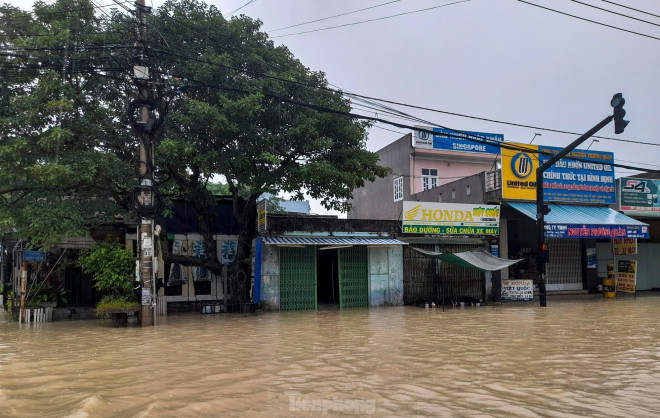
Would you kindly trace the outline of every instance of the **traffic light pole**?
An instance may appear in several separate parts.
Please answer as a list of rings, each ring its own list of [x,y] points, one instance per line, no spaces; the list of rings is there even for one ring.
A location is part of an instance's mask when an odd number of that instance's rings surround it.
[[[558,153],[539,166],[536,171],[536,185],[537,190],[536,194],[537,216],[537,264],[538,284],[540,304],[541,308],[547,306],[545,259],[543,255],[545,240],[545,232],[543,192],[543,172],[566,155],[613,120],[614,116],[610,115]]]

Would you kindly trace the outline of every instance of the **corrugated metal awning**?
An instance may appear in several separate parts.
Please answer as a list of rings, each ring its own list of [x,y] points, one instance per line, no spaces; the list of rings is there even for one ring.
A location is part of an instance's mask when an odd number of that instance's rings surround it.
[[[374,238],[331,237],[294,237],[272,236],[263,237],[263,243],[271,245],[291,246],[294,245],[298,246],[302,245],[329,246],[384,246],[407,245],[407,243],[396,239]]]
[[[550,213],[544,216],[546,237],[553,238],[649,238],[648,225],[618,212],[607,207],[562,205],[558,204],[549,204]],[[536,203],[506,202],[506,204],[536,221]]]

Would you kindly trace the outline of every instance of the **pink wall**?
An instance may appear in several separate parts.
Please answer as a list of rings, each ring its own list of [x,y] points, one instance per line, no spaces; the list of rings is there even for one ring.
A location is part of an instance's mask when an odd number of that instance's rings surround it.
[[[411,194],[415,194],[422,191],[422,168],[438,169],[438,186],[444,184],[449,183],[458,179],[485,171],[492,171],[497,156],[488,154],[476,154],[458,153],[454,151],[427,150],[411,154],[410,159],[410,186]]]

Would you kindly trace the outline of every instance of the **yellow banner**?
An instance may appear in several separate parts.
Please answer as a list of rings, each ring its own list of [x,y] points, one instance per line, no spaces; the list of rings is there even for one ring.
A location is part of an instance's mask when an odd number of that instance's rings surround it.
[[[507,199],[532,200],[536,200],[536,170],[539,166],[538,159],[538,146],[534,145],[511,143],[506,143],[522,150],[515,150],[502,147],[502,198]],[[532,151],[534,152],[526,152],[526,150]]]
[[[618,264],[617,279],[617,291],[622,292],[629,292],[634,293],[636,290],[636,260],[619,260]]]
[[[613,238],[614,255],[626,255],[637,254],[637,238]]]

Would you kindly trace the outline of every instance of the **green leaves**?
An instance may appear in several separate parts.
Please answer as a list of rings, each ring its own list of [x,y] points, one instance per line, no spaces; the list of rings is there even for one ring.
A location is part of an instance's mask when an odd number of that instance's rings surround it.
[[[95,288],[104,294],[113,298],[117,298],[129,300],[133,300],[134,296],[134,283],[135,261],[131,253],[119,244],[113,243],[100,243],[92,249],[84,252],[78,260],[77,263],[85,272],[93,274]]]

